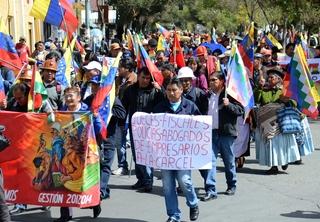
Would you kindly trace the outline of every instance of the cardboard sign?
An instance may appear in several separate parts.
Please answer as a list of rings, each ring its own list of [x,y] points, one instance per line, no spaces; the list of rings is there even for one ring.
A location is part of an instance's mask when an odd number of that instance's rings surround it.
[[[136,162],[139,164],[149,166],[158,169],[186,170],[193,169],[210,169],[212,166],[212,116],[200,116],[180,115],[163,113],[159,114],[150,114],[138,112],[132,116],[132,130],[134,142],[136,158]]]

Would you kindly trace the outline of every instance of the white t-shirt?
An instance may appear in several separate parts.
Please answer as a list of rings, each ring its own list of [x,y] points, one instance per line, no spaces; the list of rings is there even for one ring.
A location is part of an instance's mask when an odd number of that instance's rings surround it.
[[[208,115],[211,115],[212,117],[212,129],[218,129],[219,127],[219,108],[219,100],[220,92],[216,93],[212,92],[212,93],[209,99],[208,111]]]

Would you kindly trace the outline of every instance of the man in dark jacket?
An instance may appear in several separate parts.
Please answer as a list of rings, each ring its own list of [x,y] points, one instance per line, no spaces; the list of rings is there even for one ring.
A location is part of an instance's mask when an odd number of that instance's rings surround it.
[[[190,209],[190,220],[193,221],[197,220],[199,214],[198,201],[193,184],[191,178],[191,170],[161,170],[162,174],[162,178],[165,201],[167,212],[168,218],[167,222],[179,222],[181,218],[181,212],[178,207],[178,198],[176,190],[176,180],[178,181],[185,195],[187,200],[187,204]],[[196,105],[192,101],[185,99],[182,95],[183,91],[182,84],[177,77],[172,78],[167,85],[166,91],[167,99],[157,105],[154,109],[154,113],[168,113],[184,115],[199,115],[201,114]]]
[[[157,83],[151,81],[152,78],[150,73],[147,68],[142,68],[138,73],[138,79],[137,83],[129,86],[125,91],[122,99],[122,103],[126,110],[127,114],[129,118],[129,127],[131,143],[132,150],[133,156],[134,161],[136,161],[135,150],[133,142],[131,125],[131,121],[132,115],[136,112],[142,112],[151,113],[153,109],[159,102],[163,100],[164,96],[160,89],[156,89],[155,86]],[[138,189],[141,191],[148,192],[152,192],[153,176],[153,170],[152,168],[137,164],[135,164],[135,168],[136,176],[138,180],[137,183],[132,186],[133,189]]]
[[[204,91],[199,88],[192,86],[192,82],[195,77],[193,72],[191,68],[187,67],[183,67],[178,71],[178,75],[177,78],[182,82],[183,90],[183,96],[188,99],[192,101],[196,104],[202,115],[206,115],[208,110],[208,99]]]
[[[231,97],[226,95],[225,90],[225,81],[223,73],[219,72],[214,72],[209,78],[210,97],[209,98],[208,115],[212,115],[213,119],[212,130],[213,157],[212,164],[212,169],[207,171],[207,176],[205,188],[207,194],[200,200],[207,201],[217,198],[216,183],[216,165],[218,153],[220,153],[224,163],[227,182],[227,189],[225,193],[227,195],[234,195],[236,190],[236,177],[235,156],[233,152],[233,145],[237,135],[237,130],[236,126],[237,122],[237,117],[244,114],[244,109],[238,102]]]
[[[62,110],[61,109],[63,105],[63,94],[65,87],[57,82],[55,78],[56,73],[58,68],[57,63],[54,59],[49,59],[44,62],[41,73],[42,77],[43,83],[47,91],[48,97],[48,101],[51,107],[54,111],[58,110]]]
[[[18,83],[13,86],[13,98],[10,99],[6,105],[6,110],[10,111],[21,112],[27,112],[28,104],[28,96],[30,88],[24,83]]]

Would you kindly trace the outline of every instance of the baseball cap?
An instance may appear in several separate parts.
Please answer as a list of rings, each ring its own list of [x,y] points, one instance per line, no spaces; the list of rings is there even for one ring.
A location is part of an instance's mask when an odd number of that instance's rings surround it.
[[[88,63],[88,65],[82,67],[85,68],[87,70],[91,70],[96,69],[100,71],[102,71],[102,67],[100,63],[96,61],[92,61]]]

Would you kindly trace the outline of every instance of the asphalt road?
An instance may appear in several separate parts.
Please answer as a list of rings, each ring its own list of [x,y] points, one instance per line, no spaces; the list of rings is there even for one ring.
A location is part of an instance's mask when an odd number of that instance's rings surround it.
[[[319,188],[320,182],[320,120],[314,121],[309,120],[312,129],[313,137],[316,150],[311,155],[304,157],[302,165],[290,165],[286,172],[276,175],[265,175],[266,167],[258,165],[255,159],[255,150],[253,145],[251,149],[251,156],[246,161],[244,168],[238,170],[238,175],[237,193],[233,196],[227,196],[223,194],[226,188],[222,160],[218,161],[219,169],[217,180],[218,182],[217,186],[219,194],[218,199],[207,202],[199,202],[200,211],[199,222],[234,222],[255,222],[320,221],[320,192]],[[130,186],[136,182],[135,175],[130,176],[112,176],[110,183],[111,185],[111,199],[102,202],[102,212],[99,218],[92,220],[92,210],[86,209],[78,209],[74,208],[73,213],[74,214],[73,221],[91,221],[100,222],[104,221],[115,222],[164,222],[167,218],[164,201],[162,194],[162,181],[155,177],[154,189],[152,193],[139,193],[130,189]],[[31,221],[29,222],[51,221],[55,218],[59,217],[59,208],[52,208],[46,212],[39,210],[29,210],[24,213],[13,217],[12,221]],[[203,182],[198,171],[193,171],[193,181],[200,196],[204,194],[203,186]],[[184,221],[189,221],[189,209],[185,203],[185,198],[181,195],[179,202],[183,215],[182,217]],[[116,160],[113,167],[116,168]]]

